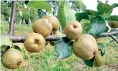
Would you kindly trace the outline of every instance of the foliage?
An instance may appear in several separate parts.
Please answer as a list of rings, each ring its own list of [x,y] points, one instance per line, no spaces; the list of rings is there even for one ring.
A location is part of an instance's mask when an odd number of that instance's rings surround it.
[[[77,13],[75,14],[76,18],[77,21],[81,21],[83,19],[89,19],[88,13],[86,12],[82,12],[84,13]]]
[[[37,11],[37,9],[30,8],[32,9],[28,8],[24,8],[24,1],[17,1],[16,4],[16,10],[15,19],[15,23],[20,23],[20,21],[23,25],[23,20],[29,20],[33,21],[38,18],[39,18]],[[8,21],[9,16],[10,18],[11,10],[11,2],[4,2],[2,1],[1,5],[1,9],[2,19]],[[35,16],[35,17],[34,18],[34,16]]]
[[[80,22],[82,25],[84,31],[82,32],[84,33],[88,33],[89,32],[91,28],[91,24],[89,20],[85,19],[82,19]],[[87,26],[86,27],[86,25],[87,25]]]
[[[103,31],[104,33],[105,27],[106,29],[106,24],[104,19],[100,16],[97,16],[91,20],[91,28],[90,33],[95,36],[99,36]],[[98,31],[98,29],[99,29],[99,30]]]
[[[57,58],[59,59],[63,59],[69,57],[72,53],[72,47],[71,49],[72,45],[72,41],[71,41],[67,38],[66,37],[62,37],[62,38],[59,39],[61,40],[56,41],[55,46],[55,48],[54,48],[57,54]]]
[[[71,7],[74,8],[75,11],[77,11],[79,10],[77,9],[82,10],[86,9],[86,7],[82,1],[83,0],[76,0],[71,2],[73,3]]]
[[[106,31],[106,22],[104,21],[108,20],[108,19],[110,16],[112,12],[113,8],[116,8],[112,6],[114,5],[111,5],[100,2],[98,2],[97,9],[97,11],[91,10],[84,10],[84,11],[80,13],[80,12],[75,14],[76,20],[80,22],[83,22],[81,23],[84,28],[82,29],[84,29],[84,33],[91,34],[95,37],[97,37],[102,33],[105,31]],[[65,5],[66,2],[62,2],[59,8],[58,17],[58,18],[61,23],[62,28],[64,28],[67,22],[66,23],[66,18],[68,22],[69,21],[73,20],[74,15],[73,14],[69,15],[68,12],[71,12],[72,14],[71,10],[73,9],[66,7],[66,3]],[[86,61],[85,60],[85,64],[91,67],[93,67],[93,62],[90,60]],[[105,49],[101,48],[100,47],[101,53],[101,55],[105,55]],[[99,44],[99,47],[102,46],[99,42],[98,46]],[[63,50],[66,51],[70,48],[66,49]],[[60,47],[61,49],[61,45],[60,43]],[[83,20],[86,22],[81,21]],[[57,44],[56,42],[55,46]],[[60,49],[57,50],[60,51]],[[104,45],[103,47],[105,47]],[[68,19],[69,18],[71,19]],[[69,54],[69,51],[68,52]]]
[[[27,8],[29,9],[24,9],[23,12],[23,19],[27,19],[28,21],[29,18],[33,21],[38,18],[38,16],[37,9],[31,9]]]
[[[28,3],[28,7],[32,8],[43,9],[47,10],[47,11],[51,12],[51,8],[50,4],[44,1],[31,1],[29,2]]]
[[[1,10],[2,18],[8,21],[8,19],[11,13],[11,3],[9,1],[8,3],[3,1],[1,3]]]
[[[64,29],[67,23],[68,22],[72,20],[76,20],[75,17],[74,11],[72,10],[66,2],[62,2],[59,8],[58,13],[58,18],[61,24],[62,29]],[[71,14],[70,15],[70,13],[71,13]]]
[[[110,14],[111,15],[113,7],[108,4],[107,4],[100,2],[99,2],[97,6],[98,13],[99,12],[102,16],[102,17],[106,19],[109,18]]]
[[[118,15],[113,15],[109,17],[108,20],[111,20],[118,21]]]

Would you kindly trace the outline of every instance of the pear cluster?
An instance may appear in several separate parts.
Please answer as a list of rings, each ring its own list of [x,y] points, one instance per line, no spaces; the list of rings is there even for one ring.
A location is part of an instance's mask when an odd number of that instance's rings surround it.
[[[35,32],[31,33],[28,33],[24,42],[24,47],[25,45],[26,50],[32,53],[34,53],[39,52],[43,50],[46,44],[46,43],[45,39],[50,35],[54,34],[59,30],[60,24],[58,19],[54,16],[44,15],[46,16],[41,17],[43,18],[38,19],[35,21],[34,22],[32,26],[33,31]]]
[[[83,34],[82,31],[83,33],[83,29],[81,23],[80,23],[77,21],[72,21],[68,22],[64,29],[64,32],[67,38],[73,41],[72,49],[74,54],[78,57],[82,59],[83,60],[92,60],[90,59],[94,58],[94,66],[99,67],[103,65],[104,64],[104,60],[100,53],[98,49],[98,46],[96,40],[92,35],[88,34]]]

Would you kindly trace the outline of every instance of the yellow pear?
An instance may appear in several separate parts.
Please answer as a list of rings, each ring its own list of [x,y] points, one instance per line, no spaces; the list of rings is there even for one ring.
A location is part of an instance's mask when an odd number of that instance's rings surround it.
[[[82,33],[82,30],[83,32],[82,25],[77,21],[71,21],[69,22],[68,22],[64,29],[64,34],[65,32],[66,37],[72,40],[78,39],[80,35],[81,37]]]
[[[105,64],[105,60],[103,56],[102,57],[100,51],[98,51],[95,56],[94,61],[94,66],[97,67],[103,66]]]
[[[27,51],[32,52],[38,52],[42,50],[45,46],[45,42],[46,43],[44,38],[41,34],[35,33],[29,33],[29,35],[28,33],[24,42],[24,45]]]
[[[89,60],[93,58],[98,50],[98,48],[97,43],[95,39],[92,35],[86,34],[84,34],[80,36],[79,39],[78,39],[73,42],[73,46],[72,46],[74,54],[84,60]]]
[[[34,32],[37,33],[41,34],[44,38],[48,37],[51,33],[52,29],[52,25],[50,21],[47,19],[39,19],[37,20],[36,20],[32,26]]]
[[[41,18],[46,19],[48,19],[52,24],[52,33],[55,34],[59,28],[60,27],[60,23],[58,19],[54,16],[52,16],[46,15]]]
[[[118,28],[118,21],[108,21],[108,25],[112,28]]]
[[[4,52],[1,58],[1,61],[3,65],[7,68],[11,69],[15,69],[20,67],[24,60],[22,52],[16,49],[12,48],[8,49],[5,53]]]

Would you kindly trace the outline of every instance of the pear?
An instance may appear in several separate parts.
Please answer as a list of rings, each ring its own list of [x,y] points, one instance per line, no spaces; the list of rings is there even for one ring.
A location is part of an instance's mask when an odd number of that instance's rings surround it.
[[[102,57],[100,51],[98,51],[95,56],[94,61],[94,66],[97,67],[103,66],[105,64],[105,60],[103,56]]]
[[[47,19],[51,22],[52,26],[52,32],[54,35],[57,31],[58,29],[59,31],[60,24],[59,20],[54,16],[52,16],[46,15],[41,18],[46,19]]]
[[[112,28],[118,28],[118,21],[108,21],[108,25]]]
[[[15,69],[20,67],[24,61],[23,55],[22,52],[16,49],[12,48],[9,49],[2,55],[1,60],[2,64],[7,68],[11,69]]]
[[[24,47],[25,45],[26,50],[33,53],[33,52],[37,53],[35,52],[41,52],[39,51],[43,50],[43,48],[44,48],[46,43],[44,38],[41,34],[35,33],[28,33],[24,42]]]
[[[79,39],[78,39],[73,42],[73,46],[72,46],[74,54],[84,60],[89,60],[93,58],[98,50],[98,48],[97,43],[95,39],[92,35],[86,34],[84,34],[80,36]]]
[[[39,33],[39,34],[43,35],[44,38],[48,37],[51,33],[52,29],[52,25],[50,21],[47,19],[39,19],[37,20],[36,20],[32,26],[33,30],[35,33]]]
[[[83,28],[82,30],[82,25],[77,21],[71,21],[69,22],[68,22],[64,29],[64,32],[67,38],[71,40],[74,40],[80,38],[78,37],[82,35]]]

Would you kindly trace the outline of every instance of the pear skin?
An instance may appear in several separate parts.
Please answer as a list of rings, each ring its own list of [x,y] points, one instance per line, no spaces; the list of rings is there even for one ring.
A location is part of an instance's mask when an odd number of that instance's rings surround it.
[[[100,51],[98,51],[95,56],[94,61],[94,66],[97,67],[103,66],[105,64],[105,60],[103,55],[102,57]]]

